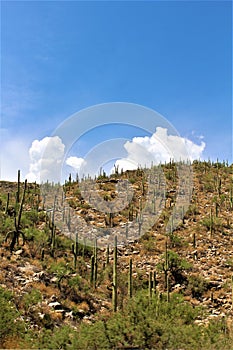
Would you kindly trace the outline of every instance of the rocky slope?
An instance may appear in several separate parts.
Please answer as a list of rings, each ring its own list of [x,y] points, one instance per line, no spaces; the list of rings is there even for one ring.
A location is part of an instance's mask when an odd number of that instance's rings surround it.
[[[91,229],[100,227],[104,230],[126,230],[126,225],[132,225],[135,219],[135,234],[125,240],[118,239],[118,306],[119,310],[127,301],[127,276],[129,268],[129,258],[132,258],[133,270],[133,294],[139,288],[148,288],[148,279],[151,271],[156,273],[156,292],[167,293],[167,289],[163,271],[166,250],[176,253],[177,268],[169,271],[169,293],[181,293],[186,301],[195,307],[201,305],[206,311],[200,319],[195,322],[201,325],[214,318],[224,318],[231,326],[233,321],[233,298],[232,294],[233,284],[233,208],[232,204],[233,166],[218,163],[196,162],[193,166],[193,191],[189,207],[179,225],[168,233],[165,228],[176,202],[178,189],[176,169],[173,163],[162,168],[166,178],[166,191],[165,204],[153,226],[143,235],[138,235],[140,212],[147,200],[148,186],[142,171],[129,172],[124,174],[117,174],[110,179],[102,177],[98,179],[98,194],[109,202],[117,197],[116,184],[119,179],[128,179],[132,186],[134,194],[130,204],[116,215],[104,214],[91,206],[81,197],[80,185],[74,182],[66,182],[64,202],[67,210],[62,220],[66,222],[66,231],[54,226],[56,240],[55,247],[51,251],[52,217],[45,209],[39,186],[32,184],[28,185],[20,229],[25,233],[26,241],[23,246],[21,237],[11,253],[9,249],[10,238],[5,242],[6,234],[14,228],[14,214],[18,209],[15,203],[16,183],[0,182],[1,203],[1,235],[2,243],[0,249],[0,287],[13,292],[15,305],[33,330],[63,324],[68,324],[75,328],[82,322],[92,323],[102,314],[111,313],[113,248],[110,243],[109,262],[106,261],[107,243],[105,236],[97,240],[102,242],[98,251],[98,268],[96,288],[90,285],[92,247],[84,245],[82,233],[82,225]],[[76,269],[74,265],[70,237],[74,238],[74,233],[69,233],[69,227],[78,223],[79,243]],[[8,208],[6,206],[8,192],[10,194]],[[24,187],[21,183],[21,196]]]

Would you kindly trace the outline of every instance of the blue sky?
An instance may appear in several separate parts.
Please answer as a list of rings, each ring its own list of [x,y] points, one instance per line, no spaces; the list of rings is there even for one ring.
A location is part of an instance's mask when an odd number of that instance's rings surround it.
[[[59,124],[78,111],[96,104],[119,101],[139,104],[155,110],[166,118],[178,131],[181,136],[189,139],[199,145],[203,139],[206,145],[202,156],[207,159],[227,159],[232,163],[232,5],[230,1],[93,1],[1,1],[1,119],[2,141],[1,178],[12,180],[16,177],[17,169],[21,168],[25,177],[28,171],[30,161],[28,152],[32,142],[50,136]],[[94,133],[90,133],[89,140],[93,144]],[[134,135],[132,130],[131,136],[143,136],[139,134]]]

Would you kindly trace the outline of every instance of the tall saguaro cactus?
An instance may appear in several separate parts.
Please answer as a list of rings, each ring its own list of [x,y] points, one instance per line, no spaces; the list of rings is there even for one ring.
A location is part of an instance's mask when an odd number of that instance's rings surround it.
[[[97,274],[98,271],[97,270],[98,267],[97,262],[97,240],[96,238],[94,242],[93,255],[91,257],[91,267],[90,284],[95,288],[96,288]]]
[[[93,287],[94,283],[94,265],[95,261],[94,263],[95,258],[94,255],[92,255],[91,260],[91,272],[90,279],[90,283]]]
[[[22,215],[23,207],[25,199],[26,190],[27,186],[27,180],[25,180],[24,187],[23,195],[20,206],[17,221],[15,218],[15,222],[16,230],[19,231],[21,219]]]
[[[194,231],[193,236],[193,248],[196,248],[196,235]]]
[[[114,241],[114,253],[113,270],[113,278],[112,295],[112,299],[113,311],[116,312],[117,310],[117,236],[115,236]]]
[[[170,285],[169,280],[169,275],[167,272],[167,279],[166,283],[167,289],[167,302],[170,302],[170,287],[169,283]]]
[[[8,212],[9,203],[10,197],[10,193],[8,192],[7,196],[7,200],[5,210],[5,214],[9,213]]]
[[[18,176],[17,187],[16,202],[19,203],[20,201],[20,170],[18,170]]]
[[[56,242],[56,227],[54,224],[52,227],[51,243],[51,253],[54,258],[54,254]]]
[[[233,188],[231,187],[229,197],[230,207],[231,211],[233,207]]]
[[[77,264],[78,248],[78,234],[76,231],[75,239],[75,243],[72,243],[72,253],[74,256],[74,269],[76,269]]]
[[[109,252],[110,254],[109,249],[109,245],[108,243],[106,250],[106,265],[110,264],[109,263]]]
[[[151,301],[152,295],[152,271],[149,272],[149,276],[148,291],[149,301]]]
[[[153,276],[153,289],[155,295],[156,293],[156,289],[157,283],[156,272],[154,269]]]
[[[12,231],[8,232],[5,238],[5,241],[7,241],[8,237],[12,235],[12,240],[10,244],[10,251],[12,252],[14,249],[15,244],[17,243],[20,235],[21,234],[23,238],[23,242],[25,241],[25,237],[23,232],[20,229],[21,220],[23,208],[27,186],[27,180],[25,180],[23,194],[19,209],[18,214],[18,216],[15,216],[15,229]]]
[[[96,288],[96,284],[98,271],[97,254],[97,239],[95,239],[94,250],[94,285]]]
[[[129,268],[128,283],[128,294],[129,298],[132,298],[132,292],[133,288],[132,283],[132,258],[130,258],[129,263]]]
[[[167,251],[168,245],[166,240],[165,247],[165,264],[164,268],[165,278],[165,284],[167,288],[167,278],[169,266],[168,261],[168,249]]]
[[[210,235],[212,238],[213,228],[213,220],[212,207],[210,210]]]

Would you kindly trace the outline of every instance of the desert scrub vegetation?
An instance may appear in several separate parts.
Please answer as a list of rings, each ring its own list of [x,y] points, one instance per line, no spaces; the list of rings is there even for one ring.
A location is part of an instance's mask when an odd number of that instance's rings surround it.
[[[230,349],[232,342],[232,334],[228,333],[226,322],[222,321],[212,321],[203,328],[196,322],[204,311],[200,308],[194,308],[184,301],[180,295],[173,295],[169,303],[159,294],[154,295],[153,299],[149,302],[145,292],[140,292],[132,299],[125,306],[124,310],[114,314],[108,315],[109,314],[101,315],[97,321],[89,325],[84,323],[79,326],[76,330],[69,326],[65,325],[58,329],[51,330],[45,329],[41,332],[34,334],[33,339],[28,339],[33,336],[30,333],[26,334],[23,345],[27,341],[29,346],[33,349],[43,348],[54,349],[113,349],[117,348],[154,349],[176,349],[180,348],[197,350],[202,349],[212,350],[213,349]]]
[[[154,349],[220,349],[231,350],[233,341],[232,318],[233,227],[232,212],[233,193],[232,167],[225,163],[194,162],[193,194],[189,208],[178,226],[172,227],[168,234],[165,229],[176,202],[177,192],[177,174],[174,163],[170,162],[162,167],[166,180],[167,190],[163,192],[165,204],[157,221],[152,228],[141,237],[123,246],[98,248],[95,240],[91,243],[81,239],[81,229],[78,225],[72,240],[70,235],[65,236],[56,225],[52,210],[46,210],[39,186],[34,184],[0,182],[0,348],[45,349],[113,349],[117,348]],[[105,235],[110,234],[112,229],[124,224],[127,233],[128,225],[134,220],[139,224],[141,211],[144,207],[148,185],[141,168],[135,171],[119,172],[108,178],[103,172],[97,180],[100,196],[109,202],[117,196],[115,185],[119,179],[128,179],[134,191],[130,205],[114,215],[100,213],[92,208],[82,197],[78,181],[69,179],[64,186],[64,201],[74,208],[75,214],[81,216],[88,224],[102,227]],[[73,212],[66,207],[60,214],[70,228]],[[151,215],[156,212],[155,200],[151,202]],[[51,200],[56,204],[56,198]]]
[[[25,329],[26,325],[20,316],[21,316],[16,307],[13,301],[13,294],[0,286],[0,348],[8,348],[12,341],[14,343],[21,339],[21,335],[25,333]]]

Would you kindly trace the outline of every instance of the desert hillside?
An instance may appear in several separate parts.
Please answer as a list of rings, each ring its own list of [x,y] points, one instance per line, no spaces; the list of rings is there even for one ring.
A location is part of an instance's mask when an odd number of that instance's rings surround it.
[[[193,179],[188,209],[183,208],[183,214],[179,224],[167,227],[179,194],[177,167],[172,163],[161,166],[165,184],[163,206],[152,226],[145,232],[141,232],[141,214],[148,201],[149,185],[143,169],[119,173],[117,168],[115,174],[109,177],[102,173],[96,180],[98,194],[109,203],[118,197],[116,186],[120,181],[127,179],[133,192],[129,205],[113,214],[105,214],[90,205],[82,196],[80,182],[69,178],[63,187],[64,193],[63,204],[66,210],[61,211],[60,221],[66,223],[66,231],[57,222],[51,209],[47,210],[44,193],[38,184],[20,181],[15,183],[3,181],[0,184],[0,348],[47,349],[224,349],[233,349],[233,166],[225,163],[197,162],[192,165]],[[85,238],[83,222],[87,228],[101,228],[104,235],[95,239]],[[150,204],[151,215],[156,215],[158,208],[157,202],[152,200]],[[106,239],[112,231],[120,234],[110,242]],[[135,235],[127,235],[131,226]],[[75,233],[68,232],[76,224]]]

